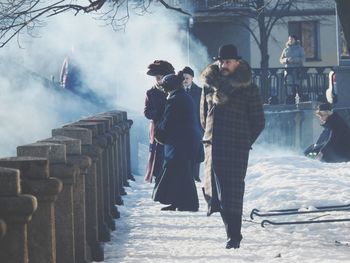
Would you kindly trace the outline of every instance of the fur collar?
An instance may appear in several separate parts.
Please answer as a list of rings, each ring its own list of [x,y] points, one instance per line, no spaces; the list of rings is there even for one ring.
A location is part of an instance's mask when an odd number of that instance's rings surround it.
[[[240,64],[235,72],[227,76],[223,76],[220,72],[218,62],[208,65],[203,71],[201,75],[201,79],[205,87],[212,91],[214,103],[219,104],[223,104],[227,102],[232,94],[236,91],[247,88],[251,85],[252,81],[251,76],[251,69],[248,63],[243,60],[239,60]]]

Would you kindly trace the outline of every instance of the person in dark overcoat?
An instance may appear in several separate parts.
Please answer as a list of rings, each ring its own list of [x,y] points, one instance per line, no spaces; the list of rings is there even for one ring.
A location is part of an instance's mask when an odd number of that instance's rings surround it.
[[[201,77],[204,84],[201,102],[201,122],[205,130],[203,139],[205,155],[204,183],[203,192],[208,205],[208,216],[215,212],[220,212],[222,218],[226,228],[227,238],[226,248],[239,248],[242,237],[241,228],[243,201],[245,186],[245,179],[249,154],[252,145],[264,128],[265,122],[264,114],[260,95],[256,86],[252,82],[250,65],[238,56],[236,47],[230,44],[220,47],[217,61],[211,64],[202,72]]]
[[[345,162],[350,161],[350,131],[349,127],[343,119],[339,115],[337,112],[333,112],[331,103],[324,103],[319,105],[315,113],[319,117],[321,124],[324,128],[318,139],[316,143],[309,146],[304,152],[305,156],[312,158],[317,159],[324,162],[328,162],[332,163],[337,162]]]
[[[204,155],[200,154],[201,138],[195,123],[195,115],[193,102],[191,98],[182,87],[183,76],[181,71],[177,75],[171,74],[164,77],[162,81],[162,85],[165,91],[169,93],[165,107],[164,114],[156,127],[155,136],[156,140],[164,145],[164,150],[165,156],[161,176],[159,181],[155,186],[153,193],[153,200],[170,206],[163,207],[162,210],[196,211],[198,211],[199,205],[198,197],[194,179],[190,171],[189,167],[192,161],[203,161]]]
[[[204,131],[200,123],[200,104],[202,89],[193,82],[194,75],[194,71],[189,67],[187,66],[182,70],[184,79],[183,84],[183,86],[185,90],[191,97],[193,101],[195,110],[196,121],[196,125],[200,133],[201,137],[203,137]],[[201,182],[200,177],[200,163],[198,162],[193,162],[191,166],[191,171],[196,182]]]
[[[152,182],[153,176],[157,182],[161,171],[164,158],[164,146],[158,143],[154,139],[154,133],[155,127],[157,123],[160,119],[164,111],[165,104],[166,100],[166,94],[160,84],[161,81],[164,76],[171,73],[175,73],[172,64],[164,60],[157,60],[148,66],[147,75],[154,76],[156,80],[155,85],[151,89],[147,90],[146,94],[144,112],[145,117],[150,120],[149,129],[149,138],[150,138],[148,163],[146,168],[145,181]]]

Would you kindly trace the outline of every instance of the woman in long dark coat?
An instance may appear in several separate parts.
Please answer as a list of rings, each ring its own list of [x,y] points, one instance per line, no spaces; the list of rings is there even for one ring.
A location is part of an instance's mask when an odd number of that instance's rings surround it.
[[[181,72],[177,75],[171,74],[164,77],[162,81],[162,85],[165,91],[169,93],[162,118],[157,125],[155,136],[156,140],[164,144],[164,152],[165,156],[162,173],[159,181],[155,186],[153,194],[153,199],[161,203],[171,205],[161,209],[163,210],[197,211],[199,207],[198,197],[194,180],[190,170],[191,161],[204,159],[203,152],[201,154],[201,138],[198,130],[195,124],[195,114],[193,102],[190,96],[186,93],[182,87],[183,77]]]
[[[157,143],[154,139],[154,133],[155,127],[157,123],[160,119],[164,111],[165,104],[166,100],[166,94],[161,87],[160,82],[165,75],[172,73],[174,73],[174,69],[172,65],[168,62],[163,60],[157,60],[148,66],[147,75],[154,76],[156,80],[156,83],[151,89],[147,90],[146,95],[144,113],[145,117],[150,120],[149,131],[150,144],[149,147],[149,156],[147,168],[146,170],[145,181],[151,182],[153,177],[155,177],[156,183],[159,178],[159,175],[161,171],[164,158],[164,152],[163,145]]]

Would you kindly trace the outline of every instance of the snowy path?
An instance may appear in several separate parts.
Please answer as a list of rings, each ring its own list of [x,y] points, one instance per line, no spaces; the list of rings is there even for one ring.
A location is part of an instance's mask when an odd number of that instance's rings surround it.
[[[112,233],[112,241],[105,244],[105,262],[119,263],[140,262],[159,262],[163,263],[184,262],[264,262],[350,262],[350,244],[346,245],[350,240],[350,222],[339,223],[272,227],[261,228],[258,219],[251,222],[248,215],[253,207],[266,208],[296,207],[314,205],[329,205],[350,202],[350,164],[324,164],[298,156],[291,155],[286,157],[267,157],[251,159],[246,180],[246,190],[244,219],[242,232],[244,237],[239,250],[228,250],[224,248],[225,242],[224,226],[218,213],[207,218],[205,211],[206,207],[201,192],[201,185],[197,183],[197,189],[200,199],[200,211],[195,213],[187,212],[159,211],[163,205],[151,201],[152,185],[144,183],[141,176],[136,176],[136,183],[131,182],[131,187],[127,189],[128,195],[123,197],[125,205],[118,208],[121,213],[121,218],[117,220],[117,230]],[[338,212],[331,215],[350,218],[350,212]],[[344,242],[339,246],[335,246],[335,240]]]

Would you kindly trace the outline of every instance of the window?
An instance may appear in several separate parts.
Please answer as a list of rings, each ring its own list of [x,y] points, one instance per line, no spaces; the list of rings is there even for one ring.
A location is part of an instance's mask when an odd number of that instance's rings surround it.
[[[307,61],[318,60],[320,59],[319,49],[320,51],[319,42],[319,26],[318,21],[299,21],[297,22],[289,22],[288,25],[288,29],[289,35],[294,35],[300,39],[300,40],[305,52],[305,57]]]

